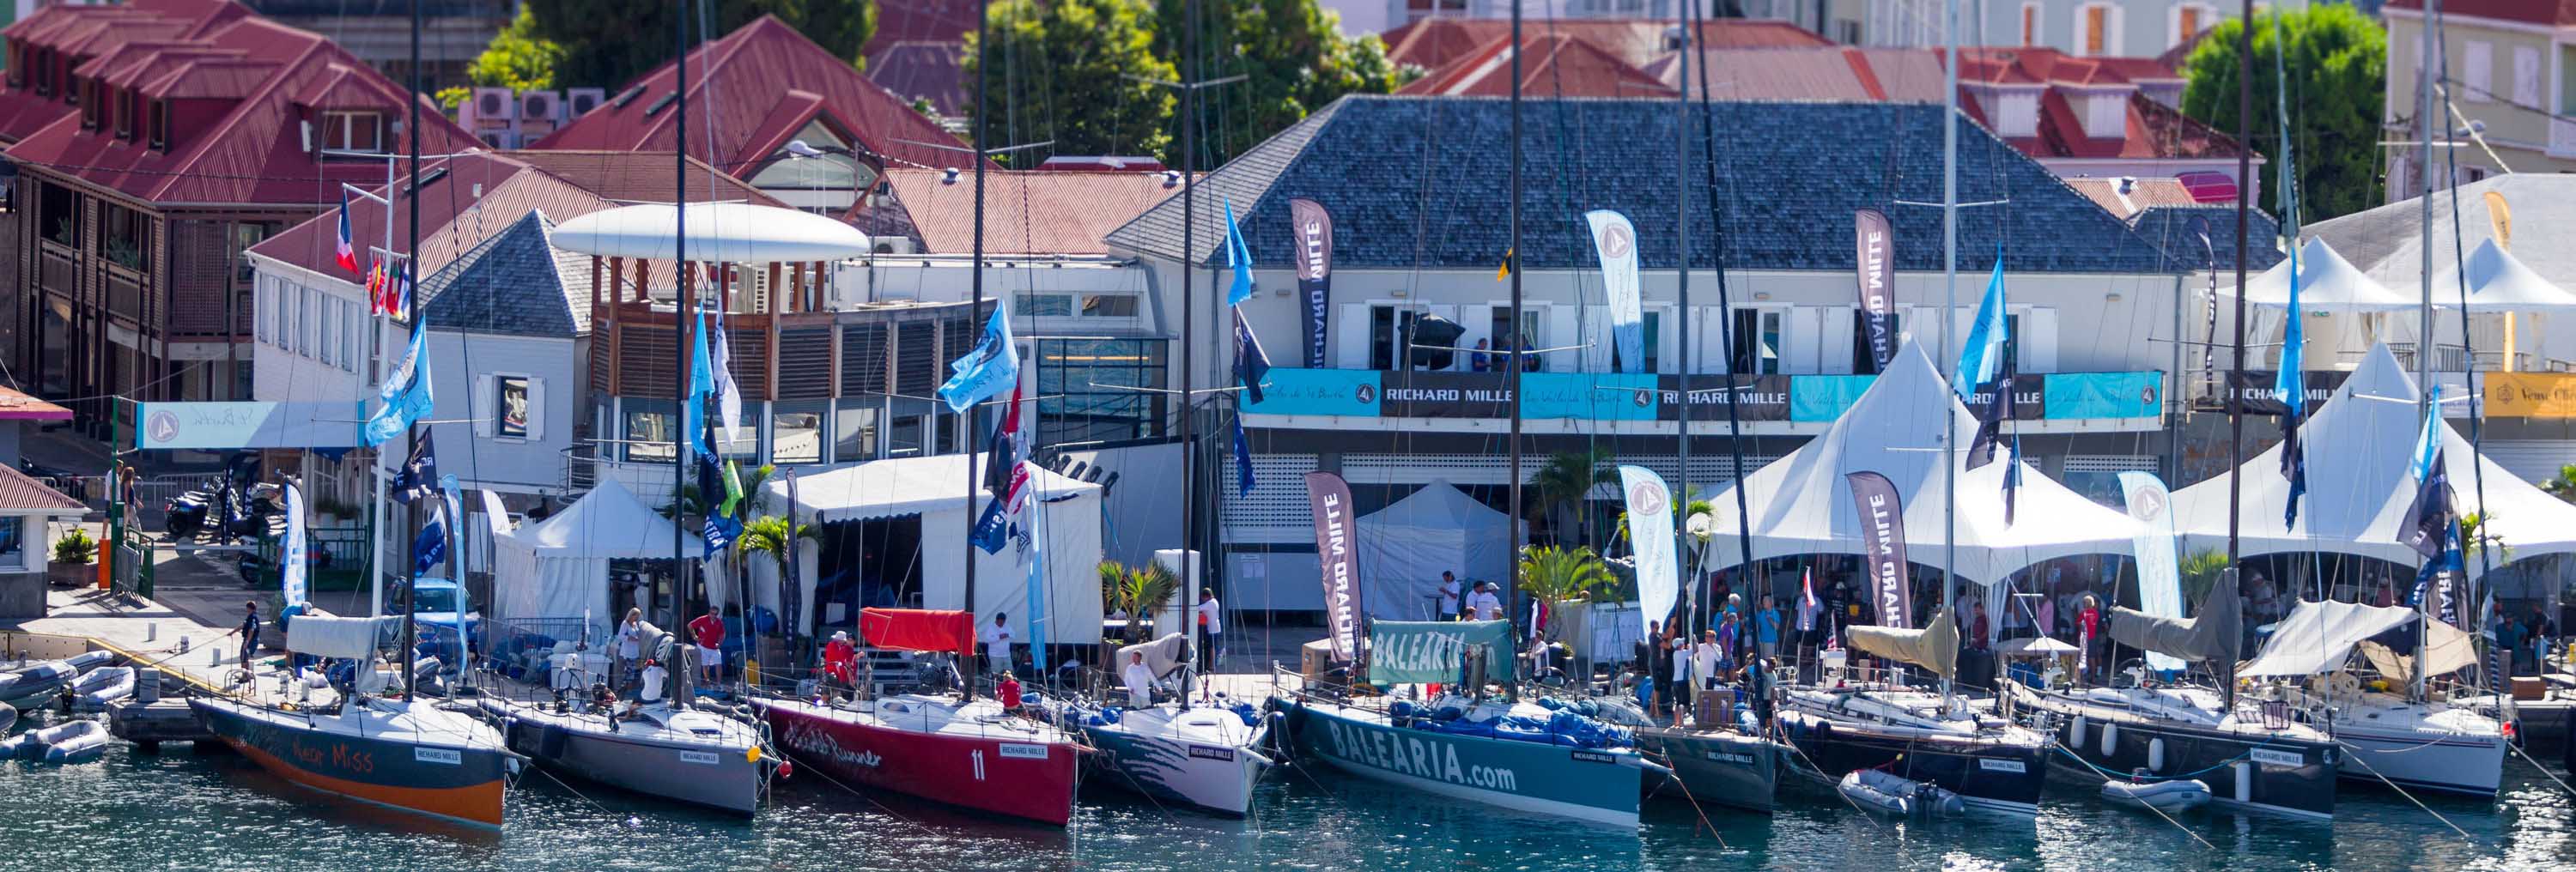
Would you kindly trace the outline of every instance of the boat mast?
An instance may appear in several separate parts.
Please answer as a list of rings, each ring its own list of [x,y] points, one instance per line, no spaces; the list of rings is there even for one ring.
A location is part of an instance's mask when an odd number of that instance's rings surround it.
[[[1701,113],[1700,126],[1707,152],[1703,162],[1706,200],[1713,231],[1712,246],[1721,320],[1721,337],[1729,336],[1726,319],[1732,317],[1731,295],[1726,272],[1726,253],[1722,205],[1717,195],[1718,177],[1715,165],[1716,143],[1707,64],[1702,62],[1697,71]],[[1742,484],[1745,474],[1740,417],[1731,363],[1724,396],[1728,423],[1730,468],[1737,511],[1739,550],[1743,565],[1749,569],[1754,563],[1748,494]],[[1688,386],[1691,345],[1686,332],[1682,335],[1683,361],[1684,479],[1688,478],[1687,441],[1689,414]],[[1694,25],[1703,16],[1697,0],[1692,0]],[[1683,299],[1683,329],[1687,331],[1687,295]],[[1694,593],[1702,579],[1694,578]],[[1686,271],[1689,257],[1686,250],[1684,264]]]
[[[975,114],[971,128],[974,192],[970,322],[979,317],[984,300],[986,159],[985,132],[988,125],[986,84],[989,53],[989,2],[978,2]],[[963,607],[972,625],[980,625],[976,597],[978,562],[973,537],[979,516],[974,506],[978,483],[978,429],[972,404],[959,418],[964,451],[966,541],[962,545],[964,558]],[[971,701],[975,695],[978,663],[972,652],[972,636],[962,658],[963,697]]]
[[[421,78],[421,40],[423,14],[419,0],[414,0],[411,10],[409,88],[409,118],[406,125],[409,143],[408,248],[413,256],[411,275],[413,288],[410,311],[404,313],[414,330],[421,329],[418,250],[420,236],[419,181],[420,176],[422,83]],[[400,568],[406,579],[400,639],[401,672],[406,703],[416,700],[414,650],[417,629],[414,618],[417,606],[416,573],[416,531],[419,508],[416,500],[407,512],[411,521],[403,540],[404,558]],[[419,450],[419,424],[406,427],[406,461]],[[411,362],[416,377],[426,378],[424,359]],[[457,664],[461,671],[469,664]]]
[[[1942,118],[1944,139],[1943,184],[1943,220],[1945,287],[1945,303],[1940,328],[1942,359],[1951,371],[1951,381],[1956,382],[1959,362],[1951,343],[1956,313],[1957,263],[1957,179],[1959,58],[1958,43],[1958,0],[1946,0],[1945,6],[1945,106]],[[1952,610],[1957,551],[1955,534],[1957,453],[1955,427],[1945,427],[1942,435],[1944,503],[1944,571],[1941,581],[1941,614],[1946,615]],[[1948,708],[1953,688],[1952,677],[1944,674],[1941,684],[1944,711]],[[1890,616],[1880,615],[1881,623],[1889,622]],[[2008,458],[2007,463],[2017,463],[2019,458]],[[1997,389],[2010,390],[2008,382]]]
[[[1520,560],[1525,543],[1522,454],[1523,450],[1522,383],[1530,343],[1524,335],[1524,294],[1521,256],[1522,168],[1522,113],[1523,93],[1522,42],[1523,13],[1521,0],[1510,0],[1510,66],[1508,172],[1509,205],[1507,247],[1503,260],[1510,282],[1509,325],[1512,344],[1507,382],[1510,401],[1508,472],[1512,529],[1505,602],[1510,603],[1521,588]]]
[[[1195,431],[1195,272],[1200,266],[1195,250],[1195,146],[1198,62],[1195,53],[1199,6],[1194,0],[1184,0],[1184,28],[1181,40],[1182,51],[1181,122],[1182,198],[1184,202],[1182,285],[1182,361],[1178,397],[1180,434],[1184,455],[1184,546],[1181,557],[1181,588],[1174,592],[1174,615],[1189,639],[1185,651],[1194,654],[1201,643],[1192,614],[1193,594],[1202,582],[1202,567],[1205,558],[1200,537],[1198,447]],[[1196,664],[1194,655],[1182,668],[1183,683],[1177,698],[1184,709],[1189,703],[1189,674]]]
[[[2229,417],[2230,449],[2227,549],[2227,567],[2230,573],[2237,571],[2241,557],[2241,506],[2243,451],[2243,401],[2247,312],[2246,292],[2249,234],[2251,167],[2251,103],[2253,0],[2241,0],[2239,47],[2238,139],[2239,150],[2235,264],[2236,286],[2232,331],[2233,365],[2223,396]],[[2227,707],[2232,710],[2235,692],[2232,657],[2227,660],[2228,675],[2221,688]]]
[[[674,104],[675,164],[674,330],[677,369],[674,388],[677,406],[673,420],[673,557],[670,602],[672,624],[685,627],[683,602],[687,575],[683,547],[685,476],[690,445],[686,427],[691,390],[694,344],[691,340],[691,321],[695,300],[691,293],[690,268],[686,253],[687,151],[687,72],[689,0],[681,0],[675,34],[675,71]],[[672,700],[672,704],[686,706],[688,700]],[[666,669],[679,670],[679,664],[666,664]],[[713,506],[701,506],[702,513],[712,511]]]
[[[2428,36],[2422,43],[2432,62],[2421,65],[2417,73],[2418,91],[2417,131],[2420,226],[2419,231],[2420,276],[2419,334],[2416,346],[2416,362],[2420,382],[2418,416],[2429,422],[2439,421],[2432,397],[2435,386],[2432,373],[2433,331],[2432,311],[2433,226],[2431,197],[2434,190],[2431,177],[2434,166],[2432,155],[2435,116],[2434,79],[2447,74],[2447,49],[2437,28],[2442,14],[2440,0],[2426,0],[2422,25]],[[2421,701],[2427,681],[2423,668],[2415,668],[2410,697]],[[2418,639],[2423,639],[2429,621],[2424,602],[2417,609]],[[2464,325],[2469,313],[2464,307],[2461,313]],[[2466,372],[2470,361],[2463,361]]]
[[[1688,167],[1690,154],[1689,117],[1693,39],[1699,0],[1685,0],[1688,6],[1677,9],[1680,85],[1676,95],[1675,218],[1678,330],[1680,363],[1677,381],[1679,404],[1676,457],[1679,465],[1678,486],[1671,509],[1686,525],[1690,500],[1691,384],[1690,299],[1689,290],[1692,253],[1688,224]],[[1702,560],[1675,569],[1686,578],[1694,601],[1704,565],[1705,542],[1701,544]]]

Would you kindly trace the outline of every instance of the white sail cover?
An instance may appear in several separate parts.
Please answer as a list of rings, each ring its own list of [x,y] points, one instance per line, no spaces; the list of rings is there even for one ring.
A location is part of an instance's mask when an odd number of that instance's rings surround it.
[[[2416,385],[2384,345],[2375,347],[2329,401],[2316,408],[2301,430],[2306,454],[2308,488],[2294,526],[2283,525],[2290,484],[2280,473],[2278,444],[2243,464],[2241,553],[2250,556],[2280,553],[2327,552],[2378,558],[2407,566],[2419,566],[2422,557],[2397,539],[2418,486],[2410,471],[2423,426]],[[2576,508],[2549,495],[2490,460],[2483,460],[2447,421],[2442,424],[2443,458],[2461,512],[2485,512],[2491,532],[2507,543],[2514,561],[2554,553],[2576,553]],[[2188,551],[2226,548],[2230,474],[2222,474],[2175,492],[2173,514]],[[2483,574],[2482,560],[2471,554],[2464,568],[2471,578]],[[2485,503],[2478,502],[2477,474],[2483,470]]]
[[[1955,397],[1922,348],[1909,337],[1886,370],[1819,438],[1744,477],[1755,559],[1823,553],[1862,554],[1862,524],[1844,476],[1863,471],[1884,474],[1902,496],[1909,562],[1937,567],[1945,563],[1941,423],[1945,417],[1958,452],[1955,575],[1992,586],[2010,572],[2054,558],[2085,554],[2129,552],[2142,525],[2122,512],[2097,504],[2024,464],[2013,523],[2006,523],[2002,485],[2007,463],[2001,458],[1973,471],[1964,469],[1977,420]],[[1737,530],[1737,502],[1730,492],[1710,496],[1712,530]],[[1711,538],[1710,568],[1743,563],[1736,535]]]
[[[2399,311],[2418,307],[2417,301],[2386,288],[2343,257],[2320,238],[2312,238],[2300,248],[2296,260],[2300,306],[2303,311],[2342,313]],[[2287,258],[2246,284],[2246,301],[2255,305],[2276,308],[2288,307],[2293,260]]]
[[[1847,628],[1846,633],[1853,647],[1872,654],[1919,665],[1939,676],[1953,676],[1959,644],[1958,634],[1950,619],[1951,609],[1938,609],[1930,623],[1920,630],[1868,625],[1854,625]]]
[[[2300,601],[2287,618],[2275,625],[2274,633],[2257,656],[2237,674],[2245,677],[2310,675],[2341,669],[2354,646],[2382,632],[2419,620],[2419,612],[2405,607],[2380,607],[2332,600],[2326,601]]]
[[[380,623],[390,619],[361,617],[340,617],[307,613],[293,616],[287,622],[287,649],[293,652],[320,657],[346,659],[363,659],[375,654]]]

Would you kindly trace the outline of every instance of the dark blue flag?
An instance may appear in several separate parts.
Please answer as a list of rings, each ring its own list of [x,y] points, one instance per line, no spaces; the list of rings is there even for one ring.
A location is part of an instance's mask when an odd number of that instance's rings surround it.
[[[2455,507],[2455,494],[2448,483],[2445,457],[2437,450],[2425,476],[2421,480],[2406,515],[2407,523],[2398,533],[2400,540],[2427,560],[2438,558],[2451,544],[2451,533],[2458,519]]]
[[[730,518],[710,513],[703,524],[702,537],[705,547],[703,558],[711,559],[731,545],[743,529],[742,523]]]
[[[1235,463],[1238,473],[1238,494],[1247,494],[1253,491],[1256,485],[1251,456],[1246,435],[1238,415],[1234,421],[1232,441]]]
[[[2294,528],[2300,502],[2307,489],[2304,450],[2299,439],[2300,414],[2294,411],[2284,417],[2284,430],[2280,468],[2289,485],[2288,498],[2285,505],[2285,529]]]
[[[413,543],[415,576],[425,575],[431,567],[440,562],[446,555],[448,538],[442,512],[419,530]]]
[[[1011,538],[1010,524],[1002,509],[1002,500],[991,500],[987,505],[970,534],[970,543],[989,554],[997,554]]]
[[[435,497],[438,493],[440,476],[434,454],[435,440],[424,440],[419,443],[417,451],[399,469],[394,483],[393,498],[399,502],[409,504],[417,500]]]
[[[1261,403],[1264,399],[1263,383],[1271,367],[1266,355],[1238,307],[1233,309],[1234,367],[1235,375],[1244,387],[1247,396],[1252,403]]]

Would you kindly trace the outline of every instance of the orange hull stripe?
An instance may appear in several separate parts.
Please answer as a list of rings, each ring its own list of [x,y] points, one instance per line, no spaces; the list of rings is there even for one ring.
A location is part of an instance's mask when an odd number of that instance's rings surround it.
[[[385,805],[498,828],[502,825],[504,787],[500,779],[482,785],[454,788],[407,788],[358,782],[315,773],[296,767],[258,748],[228,740],[228,744],[266,769],[307,787]]]

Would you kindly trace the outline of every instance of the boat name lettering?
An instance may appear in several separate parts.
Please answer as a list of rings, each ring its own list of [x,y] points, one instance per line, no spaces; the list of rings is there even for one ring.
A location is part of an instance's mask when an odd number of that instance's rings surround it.
[[[355,751],[344,744],[335,743],[326,749],[312,747],[290,740],[289,747],[291,754],[307,768],[327,767],[358,773],[368,773],[373,771],[372,753]]]
[[[1455,743],[1443,739],[1418,735],[1400,735],[1388,730],[1362,728],[1330,719],[1324,719],[1335,757],[1393,772],[1469,786],[1518,793],[1517,778],[1514,770],[1487,766],[1461,766]]]
[[[785,733],[786,744],[796,751],[823,756],[830,761],[845,765],[872,768],[878,767],[883,760],[871,751],[864,749],[854,752],[841,746],[838,741],[822,728],[800,721],[791,725]]]
[[[1753,755],[1732,752],[1718,751],[1706,751],[1703,756],[1708,760],[1748,766],[1756,765],[1756,759]]]
[[[1047,746],[1040,744],[1018,743],[1000,743],[999,748],[1000,756],[1004,758],[1048,760],[1049,752]]]
[[[2257,747],[2248,749],[2248,757],[2256,763],[2296,768],[2304,765],[2304,760],[2299,753]]]
[[[2016,773],[2026,773],[2028,768],[2019,760],[1979,759],[1979,768],[1983,770]]]
[[[1607,752],[1587,750],[1575,750],[1570,752],[1573,760],[1580,762],[1607,764],[1614,764],[1618,761],[1616,756]]]
[[[414,754],[416,761],[450,766],[461,765],[462,756],[460,751],[454,749],[415,747]]]
[[[1427,673],[1454,672],[1463,660],[1466,643],[1463,632],[1447,632],[1431,630],[1392,635],[1381,639],[1370,654],[1389,669],[1409,673]]]
[[[1233,748],[1216,747],[1192,744],[1188,746],[1188,756],[1194,758],[1230,762],[1236,760],[1236,752]]]
[[[684,751],[679,752],[679,758],[681,762],[686,763],[704,765],[716,765],[719,761],[718,755],[712,752],[700,751]]]

